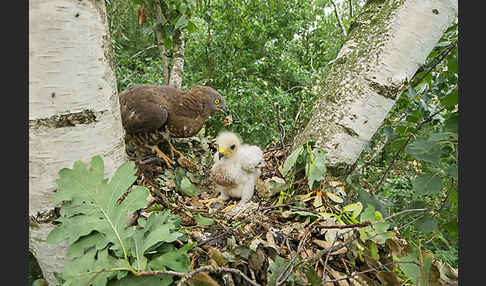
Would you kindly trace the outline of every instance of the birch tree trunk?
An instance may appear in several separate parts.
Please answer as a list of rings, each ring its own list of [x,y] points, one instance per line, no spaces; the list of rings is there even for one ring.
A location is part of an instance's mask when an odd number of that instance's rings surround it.
[[[112,56],[111,43],[107,25],[104,0],[29,0],[29,223],[29,249],[37,259],[47,282],[51,285],[59,285],[53,274],[62,271],[67,250],[64,244],[52,245],[45,242],[47,235],[53,228],[51,221],[55,216],[53,199],[59,170],[72,167],[74,161],[79,160],[88,163],[93,155],[101,155],[105,163],[105,176],[111,176],[119,165],[126,160],[123,136]]]
[[[320,86],[319,94],[311,112],[310,119],[303,131],[294,138],[293,148],[308,141],[315,141],[316,145],[327,151],[328,164],[332,173],[345,174],[355,162],[363,149],[377,130],[396,101],[407,81],[411,79],[446,30],[457,17],[458,0],[388,0],[386,1],[367,1],[356,21],[351,27],[346,40],[331,68]]]
[[[182,84],[183,75],[184,59],[184,46],[185,44],[184,31],[180,29],[175,32],[173,43],[173,47],[172,68],[170,74],[169,86],[171,86],[180,89]]]

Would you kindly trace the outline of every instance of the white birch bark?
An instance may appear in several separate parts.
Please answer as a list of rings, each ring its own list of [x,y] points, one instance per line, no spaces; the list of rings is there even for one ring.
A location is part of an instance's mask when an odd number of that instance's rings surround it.
[[[45,243],[46,236],[53,227],[46,216],[55,206],[53,199],[59,170],[63,168],[72,168],[74,161],[81,160],[87,164],[94,155],[101,155],[105,163],[105,175],[110,177],[125,159],[123,136],[124,132],[121,123],[117,91],[112,59],[111,43],[108,32],[104,2],[100,0],[29,0],[29,214],[31,223],[29,229],[29,248],[35,256],[49,285],[58,285],[52,273],[61,271],[65,262],[66,244],[52,245]]]
[[[173,49],[172,68],[170,74],[169,86],[171,86],[180,89],[182,84],[183,75],[184,59],[184,48],[185,44],[184,31],[182,30],[177,30],[174,36],[173,43]]]
[[[444,32],[457,17],[458,0],[387,0],[385,1],[368,1],[362,9],[344,44],[332,65],[327,76],[320,85],[318,98],[315,103],[308,122],[304,129],[294,140],[294,148],[308,141],[315,141],[316,145],[327,151],[328,166],[340,173],[355,163],[361,152],[379,127],[401,92],[400,87],[410,80],[439,40]]]

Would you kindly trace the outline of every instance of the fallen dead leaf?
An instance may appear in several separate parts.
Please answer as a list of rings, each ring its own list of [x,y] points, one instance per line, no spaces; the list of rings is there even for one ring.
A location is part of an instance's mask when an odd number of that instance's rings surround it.
[[[331,248],[332,245],[333,244],[327,241],[317,239],[313,239],[313,241],[312,242],[318,246],[323,249],[327,249]],[[331,255],[333,255],[342,254],[347,252],[347,248],[345,247],[342,248],[331,253]],[[338,245],[340,243],[335,243],[334,246]]]

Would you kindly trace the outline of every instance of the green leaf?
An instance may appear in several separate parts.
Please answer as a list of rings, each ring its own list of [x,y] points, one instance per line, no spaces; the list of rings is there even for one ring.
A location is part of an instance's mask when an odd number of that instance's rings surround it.
[[[291,169],[295,166],[297,159],[299,156],[303,151],[303,146],[300,146],[291,153],[286,159],[283,165],[283,172],[284,176],[288,176],[287,175]]]
[[[103,241],[113,243],[112,249],[122,249],[126,251],[124,244],[131,229],[124,226],[129,214],[145,206],[148,193],[145,188],[139,187],[133,189],[119,205],[117,201],[136,179],[134,175],[136,170],[133,162],[127,162],[118,168],[109,183],[102,178],[104,170],[102,158],[95,155],[91,162],[91,167],[89,171],[81,161],[74,162],[73,169],[64,169],[59,172],[61,178],[57,180],[59,190],[55,197],[57,201],[70,200],[72,205],[67,204],[69,209],[74,205],[83,206],[78,209],[79,214],[71,217],[67,216],[62,216],[57,220],[62,223],[48,235],[47,241],[53,243],[66,240],[71,244],[82,236],[86,235],[95,230],[103,235]],[[70,214],[70,212],[63,211],[64,214]]]
[[[408,255],[401,258],[398,260],[403,263],[398,264],[400,268],[403,272],[413,283],[413,285],[417,285],[421,275],[421,273],[420,269],[418,265],[414,263],[407,263],[410,262],[414,262],[419,263],[418,257],[416,253],[414,252],[413,252]]]
[[[186,177],[183,177],[180,183],[180,189],[184,194],[189,196],[192,197],[199,195],[200,193],[197,187],[192,184],[190,180]]]
[[[269,262],[267,278],[267,285],[270,286],[275,286],[276,284],[276,280],[281,273],[285,270],[289,262],[289,261],[277,255],[273,261],[270,257],[268,260]],[[287,281],[291,283],[295,281],[295,275],[293,272],[289,277]],[[297,259],[294,263],[298,263]]]
[[[325,192],[326,196],[330,198],[333,201],[337,203],[342,203],[344,200],[342,198],[335,194],[330,192]]]
[[[203,227],[206,226],[212,225],[214,221],[213,219],[205,217],[199,214],[196,214],[194,217],[194,219],[197,224],[198,225]]]
[[[457,139],[457,133],[447,132],[440,132],[436,133],[433,133],[429,135],[429,140],[437,142]]]
[[[130,273],[124,278],[120,280],[113,280],[108,283],[107,286],[124,286],[128,285],[133,286],[168,286],[172,284],[173,280],[173,275],[166,275],[146,276],[138,277]]]
[[[305,211],[293,211],[290,213],[295,214],[306,217],[316,218],[320,215],[317,215],[317,214]]]
[[[387,240],[395,235],[391,232],[387,231],[390,226],[389,222],[386,221],[372,226],[368,226],[359,230],[362,239],[364,240],[371,239],[373,242],[378,243],[383,245]],[[368,205],[364,212],[360,215],[360,222],[370,221],[371,222],[382,220],[383,218],[380,212],[375,210],[375,209],[372,205]]]
[[[427,194],[431,194],[431,195],[439,193],[442,189],[443,188],[443,184],[441,179],[439,175],[427,173],[427,174],[418,175],[413,184],[413,189],[415,193],[420,195]]]
[[[190,261],[188,255],[187,257],[187,252],[197,244],[195,242],[191,244],[189,243],[180,248],[181,249],[176,249],[171,245],[167,248],[167,252],[152,259],[149,263],[149,267],[154,270],[160,269],[166,267],[174,271],[181,272],[190,272]]]
[[[84,254],[85,251],[90,248],[94,246],[99,250],[103,249],[106,245],[104,242],[103,235],[98,232],[94,232],[86,236],[83,236],[70,246],[66,256],[71,259],[73,259],[79,257]],[[96,244],[101,242],[101,245],[96,245]]]
[[[458,103],[458,90],[456,87],[455,89],[444,97],[440,99],[441,105],[448,108],[450,110],[452,110]]]
[[[67,281],[64,285],[86,285],[86,281],[90,281],[90,285],[97,286],[106,285],[107,281],[117,275],[117,271],[109,271],[110,269],[117,268],[127,268],[128,266],[127,262],[122,259],[117,259],[109,255],[107,249],[98,252],[94,249],[90,249],[86,254],[64,265],[64,270],[61,276]]]
[[[453,164],[449,166],[446,172],[447,174],[451,176],[456,180],[458,180],[458,168],[457,164]]]
[[[181,29],[185,27],[188,23],[188,21],[182,14],[178,19],[175,25],[174,30]]]
[[[372,259],[373,257],[375,260],[379,260],[380,258],[378,251],[378,248],[376,243],[372,242],[370,242],[370,246],[369,248]]]
[[[370,206],[370,205],[374,207],[374,208],[382,213],[386,213],[387,211],[386,206],[379,200],[371,196],[367,191],[362,188],[361,187],[358,191],[358,200],[362,203],[364,207]]]
[[[417,94],[415,90],[415,88],[410,85],[407,90],[407,93],[409,100],[413,101],[417,96]]]
[[[145,224],[133,234],[131,247],[133,255],[142,261],[143,260],[142,256],[152,249],[164,242],[169,243],[181,238],[184,234],[176,230],[180,223],[179,221],[179,217],[171,214],[169,210],[161,213],[154,213],[148,217]]]
[[[413,224],[417,229],[426,234],[431,232],[435,232],[438,231],[438,224],[436,218],[429,214],[427,214],[422,218]]]
[[[317,147],[312,150],[311,155],[306,159],[311,162],[307,162],[305,171],[307,175],[307,179],[310,191],[311,189],[312,191],[314,182],[319,182],[323,179],[326,172],[326,164],[325,151]]]
[[[412,201],[409,205],[408,209],[421,209],[426,207],[426,205],[424,201],[416,200],[417,201]]]
[[[448,67],[448,71],[449,71],[456,74],[458,73],[458,65],[457,52],[457,48],[455,48],[454,52],[449,56],[447,65]]]
[[[427,138],[417,138],[417,140],[406,147],[405,151],[409,154],[420,160],[426,161],[431,163],[438,164],[440,157],[440,153],[441,149],[439,143],[432,141]]]
[[[307,280],[311,285],[312,286],[321,286],[322,284],[322,280],[312,266],[308,266],[307,268],[306,275]]]
[[[457,112],[456,112],[452,114],[444,121],[444,131],[449,132],[458,133],[458,122],[459,116]]]
[[[72,169],[64,168],[59,173],[60,177],[57,181],[59,189],[55,197],[56,201],[67,201],[61,206],[60,217],[56,220],[61,223],[48,235],[47,240],[50,244],[67,240],[71,246],[68,256],[73,260],[66,264],[62,277],[73,285],[88,281],[94,277],[86,272],[91,271],[107,270],[118,266],[127,267],[127,260],[117,258],[108,253],[108,248],[121,257],[126,257],[130,254],[131,238],[136,227],[124,227],[129,214],[146,206],[148,193],[144,187],[135,187],[126,195],[122,202],[118,204],[118,199],[125,193],[135,180],[136,169],[133,162],[126,162],[119,167],[109,182],[103,178],[104,169],[103,160],[98,155],[91,160],[89,171],[81,161],[74,162]],[[123,272],[109,271],[96,275],[91,285],[105,285],[108,278],[118,275]]]
[[[413,285],[417,285],[421,286],[430,285],[425,281],[429,281],[429,276],[432,263],[434,257],[423,250],[419,255],[418,249],[414,249],[410,254],[399,259],[398,265],[403,272],[413,283]],[[407,262],[415,262],[413,263],[405,263]]]
[[[197,27],[192,21],[188,21],[186,28],[189,32],[193,32],[197,31]]]
[[[360,214],[363,208],[363,206],[361,202],[357,202],[357,203],[350,204],[343,207],[344,212],[345,211],[352,212],[352,217],[355,218]]]

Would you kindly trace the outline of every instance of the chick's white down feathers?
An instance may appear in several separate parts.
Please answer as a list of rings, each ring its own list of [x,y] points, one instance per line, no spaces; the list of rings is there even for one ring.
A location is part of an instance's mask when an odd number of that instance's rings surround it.
[[[245,144],[241,144],[241,141],[237,135],[231,132],[224,131],[216,137],[216,143],[218,147],[218,151],[214,156],[214,163],[211,170],[211,177],[216,186],[216,190],[220,192],[219,199],[224,200],[231,198],[241,198],[240,205],[247,202],[253,197],[256,181],[261,172],[260,169],[264,163],[262,150],[258,147]]]

